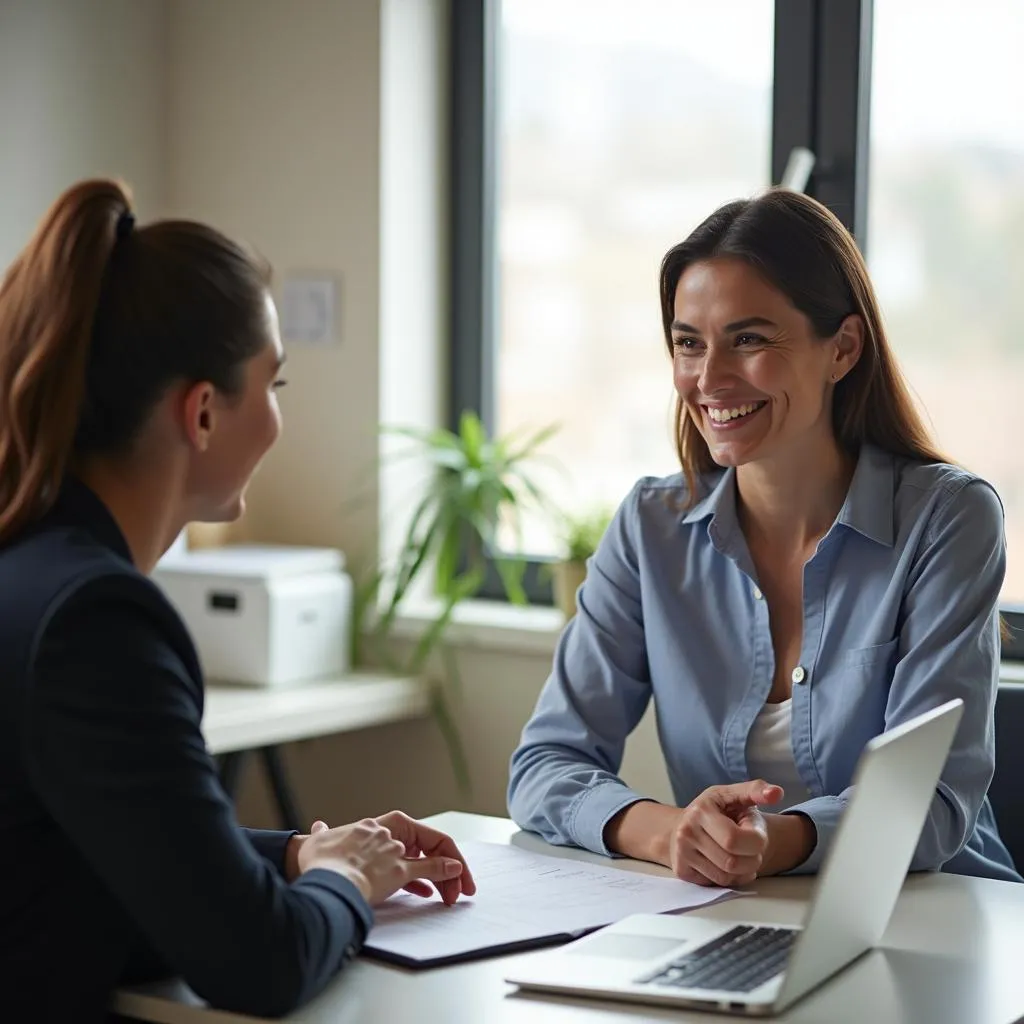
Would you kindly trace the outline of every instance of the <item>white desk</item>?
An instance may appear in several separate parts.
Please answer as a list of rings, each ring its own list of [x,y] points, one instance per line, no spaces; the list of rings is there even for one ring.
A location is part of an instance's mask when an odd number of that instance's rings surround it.
[[[421,680],[358,672],[337,679],[294,684],[275,688],[211,683],[207,685],[202,729],[210,752],[217,755],[353,730],[425,715],[428,711],[428,694]]]
[[[867,955],[776,1020],[804,1024],[1006,1024],[1024,1016],[1024,885],[929,873],[908,878],[881,950]],[[503,980],[510,956],[417,972],[361,959],[350,965],[315,1001],[286,1019],[304,1024],[389,1024],[400,1020],[422,1024],[601,1024],[618,1021],[712,1022],[729,1019],[706,1014],[579,999],[520,994]],[[207,1009],[179,982],[119,993],[114,1008],[127,1016],[163,1024],[238,1024],[256,1019]],[[801,919],[811,878],[766,879],[756,885],[757,897],[733,900],[699,911],[716,917],[796,923]],[[580,851],[551,848],[502,819],[447,812],[428,820],[458,838],[508,842],[570,858],[608,862]],[[663,869],[633,861],[615,861],[622,869],[664,874]]]
[[[280,744],[360,729],[426,715],[430,707],[426,685],[419,679],[355,671],[343,677],[277,687],[263,687],[209,683],[206,687],[202,729],[210,752],[221,757],[221,778],[225,789],[233,798],[246,752],[258,750],[266,768],[284,827],[301,830],[304,818],[299,810],[277,749]]]

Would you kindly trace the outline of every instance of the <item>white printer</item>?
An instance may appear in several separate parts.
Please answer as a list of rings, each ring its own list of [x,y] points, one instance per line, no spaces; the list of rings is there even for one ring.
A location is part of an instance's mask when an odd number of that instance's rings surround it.
[[[211,680],[272,686],[343,674],[348,670],[353,591],[342,552],[335,549],[264,545],[230,545],[225,547],[169,551],[154,569],[153,578],[181,614],[197,646],[205,675]]]

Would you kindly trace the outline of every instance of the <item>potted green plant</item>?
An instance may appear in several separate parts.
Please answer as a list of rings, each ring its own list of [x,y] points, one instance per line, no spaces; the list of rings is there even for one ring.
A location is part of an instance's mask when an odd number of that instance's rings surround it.
[[[518,539],[522,513],[531,507],[547,511],[545,496],[532,473],[543,443],[558,429],[554,424],[531,433],[517,432],[491,439],[477,414],[464,411],[457,431],[384,426],[383,431],[411,442],[393,458],[415,457],[428,468],[426,487],[415,505],[393,564],[380,566],[358,592],[355,636],[361,636],[376,660],[403,673],[422,676],[430,683],[434,713],[447,743],[454,773],[464,792],[469,790],[469,778],[463,751],[448,699],[459,688],[455,658],[444,644],[445,633],[457,604],[476,595],[483,584],[489,560],[494,563],[509,601],[526,604],[522,581],[525,564],[519,556],[501,551],[497,533],[506,525]],[[396,659],[394,644],[388,642],[400,607],[417,581],[431,577],[438,604],[436,614],[405,659]]]
[[[578,515],[562,514],[563,556],[552,565],[552,578],[555,603],[567,620],[576,613],[576,593],[586,577],[588,559],[594,554],[601,539],[611,520],[611,513],[604,507]]]

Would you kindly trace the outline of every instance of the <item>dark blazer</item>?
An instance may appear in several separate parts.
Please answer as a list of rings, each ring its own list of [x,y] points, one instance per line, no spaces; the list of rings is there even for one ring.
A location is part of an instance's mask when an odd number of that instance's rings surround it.
[[[283,876],[284,848],[291,833],[248,831],[238,825],[200,731],[204,687],[196,652],[181,620],[157,587],[134,567],[125,539],[102,502],[81,483],[68,481],[56,506],[39,524],[0,551],[0,1019],[79,1022],[102,1020],[115,985],[170,973],[182,976],[197,993],[219,1007],[262,1015],[281,1015],[314,995],[361,945],[373,915],[354,885],[334,872],[314,869],[290,885]]]

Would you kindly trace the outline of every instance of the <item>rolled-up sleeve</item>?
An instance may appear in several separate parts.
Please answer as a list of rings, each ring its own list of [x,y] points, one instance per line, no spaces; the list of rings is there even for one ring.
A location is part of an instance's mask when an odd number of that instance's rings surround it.
[[[578,611],[564,631],[557,647],[553,668],[511,761],[508,803],[510,815],[522,828],[539,833],[549,843],[577,846],[611,856],[602,836],[606,825],[620,810],[643,798],[618,778],[626,740],[643,715],[651,696],[636,545],[638,485],[619,508],[589,565],[586,579],[577,597]]]
[[[964,714],[939,781],[910,870],[936,870],[956,855],[970,839],[994,771],[993,709],[998,685],[999,651],[999,599],[1006,568],[1003,509],[996,493],[983,481],[974,478],[938,501],[917,553],[904,597],[896,665],[886,706],[886,730],[955,697],[964,699]],[[853,788],[834,796],[821,796],[794,806],[784,813],[803,813],[814,822],[819,837],[813,854],[795,871],[812,873],[820,868]]]

